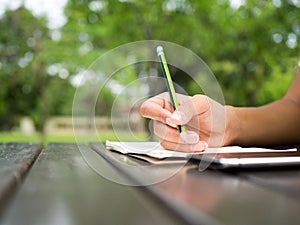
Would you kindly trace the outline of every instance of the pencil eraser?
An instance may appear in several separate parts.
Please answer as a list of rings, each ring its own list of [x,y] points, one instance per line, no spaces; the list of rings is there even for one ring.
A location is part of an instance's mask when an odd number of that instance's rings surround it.
[[[164,53],[163,50],[162,46],[158,46],[157,49],[157,54],[160,55]]]

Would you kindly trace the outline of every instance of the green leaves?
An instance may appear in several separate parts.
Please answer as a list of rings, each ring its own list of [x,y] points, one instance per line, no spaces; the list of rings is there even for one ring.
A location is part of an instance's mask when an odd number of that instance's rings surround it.
[[[294,66],[298,64],[300,56],[300,21],[299,4],[295,1],[262,1],[246,0],[237,5],[229,0],[218,1],[174,0],[141,1],[135,0],[126,1],[112,0],[69,0],[65,10],[67,21],[62,28],[53,31],[47,28],[45,19],[34,17],[31,12],[22,7],[14,11],[7,11],[0,20],[0,99],[0,128],[14,127],[19,115],[34,115],[40,125],[48,114],[69,114],[75,87],[71,85],[71,81],[90,66],[93,61],[106,52],[125,43],[141,40],[157,39],[173,42],[192,50],[204,60],[214,73],[224,92],[226,103],[237,105],[258,105],[280,98],[288,88],[295,73]],[[121,74],[114,77],[116,84],[126,85],[157,65],[129,66]],[[97,111],[102,114],[109,114],[115,94],[111,88],[106,87],[101,98],[97,103]],[[183,71],[173,69],[178,81],[191,95],[201,92]],[[119,62],[128,59],[115,58]]]

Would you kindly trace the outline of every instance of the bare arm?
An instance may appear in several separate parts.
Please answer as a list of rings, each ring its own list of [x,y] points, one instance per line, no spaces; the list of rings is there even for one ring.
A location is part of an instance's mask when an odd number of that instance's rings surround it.
[[[225,145],[229,144],[248,145],[259,145],[298,144],[300,143],[300,71],[299,71],[291,87],[285,96],[279,100],[264,106],[253,108],[249,107],[241,108],[229,106],[226,106],[227,116],[228,120],[225,137]]]

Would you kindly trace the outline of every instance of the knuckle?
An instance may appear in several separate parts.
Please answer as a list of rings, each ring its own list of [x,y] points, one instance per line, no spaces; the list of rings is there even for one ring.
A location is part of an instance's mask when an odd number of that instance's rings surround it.
[[[206,109],[209,108],[210,104],[210,98],[207,96],[202,94],[198,94],[194,96],[193,95],[192,100],[193,104],[196,109],[199,109],[200,106],[202,109]]]
[[[147,101],[143,103],[140,107],[140,114],[143,116],[146,114],[147,108]]]

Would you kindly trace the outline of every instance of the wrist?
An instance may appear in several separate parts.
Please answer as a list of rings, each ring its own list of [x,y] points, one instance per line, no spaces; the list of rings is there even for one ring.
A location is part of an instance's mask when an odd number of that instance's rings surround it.
[[[225,105],[226,114],[225,129],[223,145],[225,146],[228,145],[233,145],[237,143],[238,136],[239,132],[239,126],[240,122],[239,118],[237,114],[237,108],[232,106],[227,105],[226,107]]]

